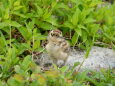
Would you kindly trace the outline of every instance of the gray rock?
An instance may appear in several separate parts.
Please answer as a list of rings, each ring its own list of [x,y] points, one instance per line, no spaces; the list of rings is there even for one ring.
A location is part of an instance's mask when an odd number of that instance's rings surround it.
[[[98,71],[102,68],[106,69],[111,68],[115,68],[115,51],[111,49],[98,47],[95,46],[93,47],[92,48],[89,55],[87,59],[85,57],[85,51],[73,50],[72,48],[71,53],[66,63],[66,65],[69,65],[70,67],[74,65],[75,62],[80,62],[81,64],[84,59],[84,62],[80,69],[83,70],[85,69],[96,70]],[[38,63],[43,66],[43,65],[47,63],[51,63],[53,61],[51,61],[46,53],[44,53],[39,56],[40,60],[41,61],[36,60],[36,62],[40,62]],[[76,67],[77,68],[80,66]]]

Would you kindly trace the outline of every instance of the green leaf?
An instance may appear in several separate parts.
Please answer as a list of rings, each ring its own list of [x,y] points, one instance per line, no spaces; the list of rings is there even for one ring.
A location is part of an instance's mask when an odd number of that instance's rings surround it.
[[[88,33],[88,29],[83,25],[79,24],[78,27],[78,28],[86,30]]]
[[[28,70],[29,66],[30,66],[31,62],[32,61],[31,56],[27,55],[29,56],[26,56],[21,64],[20,64],[22,69],[25,71]]]
[[[4,19],[9,19],[10,15],[9,13],[10,9],[8,8],[5,9]]]
[[[20,0],[18,0],[14,2],[14,7],[17,6],[21,5],[20,4]]]
[[[72,38],[72,44],[75,45],[77,43],[79,36],[77,33],[78,32],[75,32]]]
[[[57,3],[57,6],[56,4],[55,9],[64,9],[69,10],[69,7],[63,3]]]
[[[37,25],[41,27],[39,28],[43,28],[45,30],[49,30],[56,29],[56,27],[46,22],[37,22]]]
[[[35,40],[46,40],[47,37],[38,33],[37,33],[33,35]]]
[[[52,12],[53,11],[49,11],[49,9],[45,9],[44,12],[43,17],[42,15],[43,19],[44,20],[45,20],[51,16]]]
[[[37,80],[33,82],[29,85],[32,86],[39,86],[39,82]]]
[[[11,46],[16,47],[17,51],[17,55],[20,55],[21,54],[28,49],[30,49],[31,48],[29,44],[25,43],[16,43]]]
[[[2,43],[0,43],[2,47],[5,46],[6,46],[7,49],[7,43],[5,39],[5,37],[0,30],[0,35],[1,35],[0,39],[1,41],[0,42]]]
[[[0,29],[5,27],[8,26],[7,23],[3,22],[1,23],[0,24]]]
[[[20,84],[19,83],[15,83],[17,82],[12,78],[10,78],[11,79],[8,79],[7,83],[9,84],[7,85],[13,86],[11,85],[20,86]]]
[[[91,48],[92,47],[87,47],[86,54],[85,53],[85,58],[88,58]]]
[[[24,71],[19,67],[21,66],[17,65],[14,67],[15,72],[19,74],[24,74]]]
[[[102,4],[104,2],[97,0],[95,0],[93,1],[92,2],[89,6],[91,7],[95,7],[94,6]]]
[[[83,86],[80,82],[74,81],[73,84],[73,86]]]
[[[12,14],[19,16],[23,18],[27,18],[27,16],[24,16],[26,15],[19,13],[21,12],[13,11]]]
[[[86,31],[82,31],[82,35],[83,41],[84,43],[87,39],[88,33]]]
[[[52,9],[53,7],[54,9],[57,4],[57,1],[53,1],[51,5]]]
[[[45,21],[49,23],[54,26],[58,26],[58,24],[57,19],[53,16],[50,17],[45,20]]]
[[[84,22],[84,24],[92,23],[96,22],[96,20],[92,18],[86,18]]]
[[[80,63],[81,62],[75,62],[73,67],[77,67]]]
[[[35,5],[37,9],[37,13],[39,17],[42,17],[43,15],[43,9],[39,6],[38,6],[36,2]]]
[[[18,22],[14,21],[10,21],[12,22],[8,22],[10,26],[18,27],[22,27],[21,26]]]
[[[87,71],[83,71],[85,72],[82,72],[75,77],[77,78],[78,76],[78,81],[82,81],[81,82],[85,80],[87,76]]]
[[[71,22],[67,21],[65,22],[64,22],[63,26],[66,27],[70,28],[68,29],[73,29],[74,27]]]
[[[75,30],[79,36],[82,36],[82,33],[81,28],[75,28]]]
[[[21,33],[25,40],[31,40],[32,38],[32,32],[31,32],[25,27],[22,27],[18,28],[18,29],[20,33]],[[28,35],[27,36],[27,34],[28,34]]]
[[[36,49],[40,47],[40,40],[36,40],[38,41],[34,41],[33,45],[33,49]]]
[[[71,19],[73,25],[76,26],[78,24],[80,11],[81,10],[77,9],[76,10],[72,17],[72,21]]]
[[[24,6],[16,6],[16,8],[15,6],[13,10],[15,11],[21,9],[23,9]]]
[[[8,26],[21,27],[21,26],[18,22],[14,21],[6,20],[8,21],[1,22],[0,24],[0,28],[3,28]]]
[[[65,72],[68,70],[68,66],[62,66],[64,67],[60,68],[60,71],[64,73]]]

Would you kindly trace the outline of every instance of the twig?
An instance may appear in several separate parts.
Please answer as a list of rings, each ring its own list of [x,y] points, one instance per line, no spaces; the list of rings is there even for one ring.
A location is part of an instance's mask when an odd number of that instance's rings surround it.
[[[78,69],[76,72],[78,72],[81,68],[81,67],[83,64],[85,60],[84,58]]]
[[[45,49],[45,46],[44,48],[38,53],[42,53]]]
[[[85,60],[84,58],[82,62],[76,71],[75,70],[74,75],[76,75],[81,68]]]
[[[70,32],[70,40],[72,36],[71,35],[71,29]]]
[[[94,44],[106,45],[110,45],[102,42],[101,42],[94,42]]]

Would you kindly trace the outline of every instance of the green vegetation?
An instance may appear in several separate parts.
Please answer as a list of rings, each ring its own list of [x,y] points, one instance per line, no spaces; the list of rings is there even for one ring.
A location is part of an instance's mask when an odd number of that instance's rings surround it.
[[[115,7],[115,3],[111,4],[113,5],[108,5],[100,0],[0,0],[0,85],[3,86],[58,86],[115,86],[115,77],[114,70],[109,70],[107,71],[103,70],[99,72],[91,72],[91,75],[88,76],[87,73],[90,71],[86,71],[82,73],[76,73],[73,76],[74,66],[73,69],[68,71],[68,67],[63,66],[60,70],[55,67],[55,70],[53,70],[47,71],[43,73],[40,69],[40,67],[35,64],[32,60],[32,53],[36,52],[40,52],[43,49],[41,45],[42,41],[46,40],[47,35],[49,30],[55,29],[57,28],[61,30],[72,46],[76,46],[86,50],[87,51],[86,56],[87,57],[90,50],[93,45],[99,45],[97,46],[107,47],[115,49],[115,13],[114,9]],[[101,6],[102,4],[106,6]]]

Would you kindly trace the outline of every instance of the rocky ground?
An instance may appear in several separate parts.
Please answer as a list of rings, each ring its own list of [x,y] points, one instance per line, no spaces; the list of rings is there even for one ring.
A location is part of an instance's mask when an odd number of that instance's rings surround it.
[[[74,65],[73,64],[76,62],[78,62],[82,63],[84,59],[84,62],[80,69],[82,70],[86,69],[95,70],[100,70],[102,68],[108,69],[109,68],[115,68],[115,51],[111,49],[98,47],[94,46],[91,50],[88,58],[86,60],[84,56],[85,55],[85,51],[78,50],[74,49],[71,49],[71,53],[67,61],[66,65],[69,65],[70,67]],[[49,58],[47,54],[48,53],[44,53],[42,54],[37,57],[38,59],[37,58],[36,63],[40,65],[41,66],[47,66],[45,67],[51,66],[51,62],[52,62]]]

